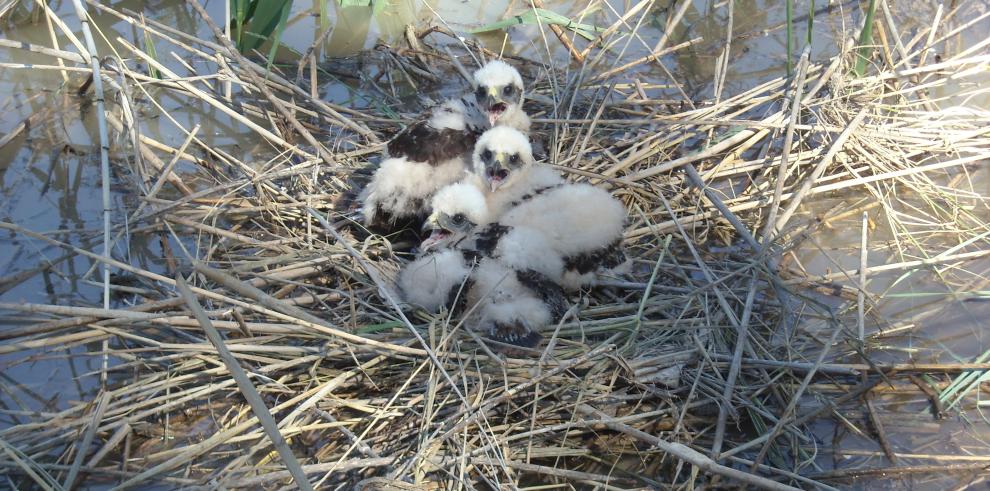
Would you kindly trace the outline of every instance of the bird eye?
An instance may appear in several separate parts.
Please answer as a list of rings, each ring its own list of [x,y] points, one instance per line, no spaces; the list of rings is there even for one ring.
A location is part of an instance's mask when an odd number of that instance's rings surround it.
[[[487,91],[485,87],[483,86],[478,86],[476,89],[475,94],[477,98],[482,99],[487,95]]]
[[[518,164],[519,160],[519,154],[512,154],[509,159],[510,163],[514,164]]]
[[[504,87],[503,92],[506,96],[511,95],[513,95],[512,94],[514,90],[514,86],[512,85],[508,85]]]
[[[481,153],[481,157],[483,161],[487,161],[491,160],[492,156],[492,152],[490,150],[486,149]]]
[[[453,223],[457,225],[462,225],[464,222],[466,218],[464,214],[462,213],[457,213],[452,219]]]

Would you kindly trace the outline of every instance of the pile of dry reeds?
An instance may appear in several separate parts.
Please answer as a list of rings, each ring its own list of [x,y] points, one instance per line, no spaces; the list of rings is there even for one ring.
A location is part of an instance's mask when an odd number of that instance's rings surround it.
[[[5,41],[2,45],[49,54],[67,74],[78,87],[96,70],[103,81],[113,174],[137,189],[138,205],[110,227],[116,241],[142,234],[161,239],[164,268],[154,272],[33,232],[28,225],[2,222],[0,228],[54,246],[112,269],[115,308],[4,303],[0,308],[52,318],[0,332],[0,353],[23,354],[22,360],[86,343],[105,342],[105,369],[84,375],[99,389],[93,400],[75,402],[56,412],[3,409],[22,423],[0,430],[0,470],[13,483],[63,490],[82,480],[126,487],[150,482],[230,488],[308,486],[329,489],[506,489],[538,483],[568,483],[583,490],[741,485],[774,489],[827,488],[838,480],[880,472],[924,472],[926,466],[824,470],[815,463],[817,441],[807,424],[867,404],[875,385],[926,373],[985,373],[987,364],[913,366],[870,362],[869,345],[885,336],[869,313],[873,297],[860,288],[870,274],[958,264],[990,254],[983,194],[961,190],[970,170],[990,152],[988,113],[949,109],[982,90],[966,83],[989,66],[985,42],[935,63],[931,51],[966,27],[946,32],[939,19],[910,39],[900,39],[890,24],[869,76],[852,78],[852,39],[824,64],[801,59],[792,75],[720,100],[670,103],[643,98],[628,70],[655,57],[608,68],[592,55],[583,67],[560,72],[519,59],[515,62],[533,84],[529,109],[552,162],[571,178],[607,187],[629,207],[626,247],[636,263],[633,274],[572,298],[573,307],[531,357],[505,359],[490,352],[457,319],[411,311],[389,294],[389,274],[408,259],[385,238],[358,234],[332,205],[349,188],[351,174],[381,153],[385,141],[422,107],[391,107],[403,116],[324,103],[314,92],[315,63],[300,66],[299,77],[272,72],[239,54],[223,38],[200,39],[127,11],[119,12],[93,2],[88,9],[125,20],[190,63],[180,75],[125,39],[98,64],[81,45],[77,53]],[[792,252],[822,227],[873,208],[882,209],[904,261],[809,277]],[[165,94],[207,107],[218,117],[250,128],[265,145],[248,160],[200,139],[210,120],[187,129],[183,144],[173,148],[137,131],[142,117],[171,118],[154,102]],[[388,88],[406,84],[426,90],[457,71],[450,50],[433,50],[425,38],[407,49],[382,48],[364,56],[385,68],[376,83]],[[842,191],[861,193],[862,202],[817,212],[813,205]],[[657,54],[686,47],[661,41]],[[2,278],[10,286],[37,271]]]

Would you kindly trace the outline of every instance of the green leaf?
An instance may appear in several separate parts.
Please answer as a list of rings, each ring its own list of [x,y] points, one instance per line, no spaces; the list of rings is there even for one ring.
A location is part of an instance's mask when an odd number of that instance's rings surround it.
[[[152,59],[157,61],[158,57],[153,39],[152,39],[148,30],[144,30],[144,45],[145,53]],[[160,72],[152,66],[149,66],[149,75],[154,78],[162,79]]]
[[[372,334],[404,326],[404,323],[397,321],[388,321],[383,323],[366,325],[355,330],[357,334]]]
[[[252,0],[235,0],[234,13],[238,28],[237,37],[239,50],[243,52],[249,52],[261,46],[275,35],[275,39],[272,39],[273,45],[277,46],[281,33],[285,26],[292,5],[291,1],[281,2]]]
[[[230,9],[233,14],[233,18],[231,21],[231,35],[237,47],[243,51],[241,47],[243,42],[242,40],[244,31],[243,27],[249,19],[249,10],[253,10],[250,0],[228,0],[232,3]]]
[[[280,40],[288,19],[289,14],[291,10],[291,1],[285,2],[281,10],[281,14],[275,28],[275,33],[272,39],[272,43],[268,58],[268,69],[270,70],[272,64],[276,53],[280,45]]]
[[[478,33],[504,29],[513,25],[532,24],[550,24],[559,25],[572,31],[590,41],[594,39],[597,32],[598,33],[605,30],[593,25],[574,22],[565,16],[549,10],[536,8],[506,19],[474,29],[470,33]]]
[[[788,76],[790,76],[792,72],[792,63],[793,49],[792,45],[793,35],[793,17],[792,13],[793,9],[793,0],[786,0],[785,10],[786,24],[786,71]]]
[[[872,42],[873,20],[877,4],[876,0],[870,0],[866,14],[865,22],[859,40],[859,46],[856,51],[856,62],[854,72],[857,77],[862,77],[866,70],[866,65],[868,60],[868,56],[872,50]]]

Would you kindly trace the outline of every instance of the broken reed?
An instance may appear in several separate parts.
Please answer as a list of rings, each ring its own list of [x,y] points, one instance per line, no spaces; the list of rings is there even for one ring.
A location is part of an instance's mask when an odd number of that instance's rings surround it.
[[[604,50],[587,50],[584,68],[535,86],[529,108],[554,164],[570,177],[609,187],[630,209],[625,243],[636,264],[632,275],[575,297],[572,311],[545,332],[548,344],[527,358],[499,358],[456,319],[396,308],[388,280],[406,258],[378,236],[359,241],[333,204],[350,186],[348,179],[404,121],[385,108],[360,111],[324,102],[299,85],[246,59],[227,42],[202,39],[94,2],[88,8],[119,18],[185,59],[198,60],[179,75],[126,39],[107,79],[120,101],[139,96],[154,103],[162,91],[211,107],[256,133],[276,150],[266,162],[246,162],[202,140],[195,126],[177,149],[140,133],[115,149],[142,198],[141,205],[112,229],[117,242],[138,233],[161,237],[167,273],[148,271],[5,221],[6,231],[66,251],[64,256],[0,279],[6,289],[77,256],[136,280],[112,289],[138,301],[131,307],[95,308],[5,303],[0,308],[33,316],[25,326],[0,332],[0,352],[24,364],[36,356],[83,357],[93,353],[71,349],[105,341],[116,364],[81,376],[109,381],[92,399],[40,411],[27,404],[1,411],[12,423],[0,431],[1,467],[18,482],[58,490],[79,479],[128,486],[149,482],[232,487],[283,486],[304,475],[314,487],[382,484],[451,488],[459,484],[555,481],[619,489],[689,484],[695,468],[714,486],[725,481],[771,489],[826,488],[858,475],[900,472],[881,428],[877,435],[891,466],[814,472],[808,422],[863,408],[874,422],[881,383],[914,383],[940,412],[966,406],[987,367],[984,362],[914,365],[874,363],[868,358],[899,325],[855,335],[876,313],[883,292],[863,292],[867,274],[937,272],[964,292],[985,289],[985,280],[963,278],[950,267],[985,257],[987,225],[970,205],[983,197],[962,176],[990,150],[982,113],[939,114],[939,106],[983,91],[976,87],[948,97],[934,89],[988,65],[976,46],[933,65],[922,62],[930,51],[958,32],[939,24],[961,9],[938,15],[931,28],[893,48],[884,44],[874,74],[853,80],[847,76],[857,59],[851,37],[836,57],[823,63],[803,60],[793,78],[778,78],[736,95],[701,101],[671,112],[636,91],[639,81],[618,75],[656,58],[611,61]],[[888,227],[904,260],[814,278],[788,253],[815,241],[815,231],[866,211]],[[430,51],[427,67],[400,51],[378,50],[372,56],[385,67],[382,86],[423,84],[455,71],[450,56]],[[814,214],[814,203],[839,191],[863,194],[864,200]],[[82,56],[55,48],[6,43],[80,65]],[[116,133],[129,131],[129,113],[114,105],[105,116]],[[696,41],[669,46],[665,37],[653,54],[683,49]],[[821,303],[821,292],[845,300],[833,309]],[[599,42],[612,44],[622,34],[615,24]],[[138,71],[130,57],[156,70],[160,79]],[[221,81],[236,81],[233,98],[222,95]],[[176,172],[179,162],[197,167],[197,174]],[[534,64],[517,59],[525,74],[536,71]],[[670,21],[677,24],[687,8],[682,3]],[[945,373],[940,383],[916,375]],[[632,20],[650,10],[634,6]],[[880,24],[890,40],[895,26]],[[924,463],[941,456],[913,456]]]

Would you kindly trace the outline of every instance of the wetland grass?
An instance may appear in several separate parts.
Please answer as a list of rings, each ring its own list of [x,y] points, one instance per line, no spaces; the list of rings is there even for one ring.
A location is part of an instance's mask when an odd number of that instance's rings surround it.
[[[100,308],[2,303],[0,309],[29,317],[21,327],[0,332],[0,351],[15,365],[40,357],[107,356],[114,361],[80,377],[106,380],[92,399],[42,411],[23,406],[0,408],[11,423],[0,431],[0,472],[16,485],[65,490],[82,481],[119,488],[156,483],[174,487],[279,488],[304,480],[317,489],[508,489],[546,483],[593,489],[663,489],[736,486],[769,489],[835,489],[860,476],[944,472],[944,455],[914,453],[899,457],[885,442],[883,426],[842,417],[863,410],[878,424],[872,400],[885,390],[917,388],[939,413],[972,406],[990,368],[987,357],[926,365],[872,360],[871,352],[904,326],[885,325],[873,308],[886,292],[870,290],[877,275],[932,273],[947,278],[990,255],[984,197],[968,179],[990,154],[990,114],[947,109],[990,89],[964,84],[960,94],[943,96],[937,88],[965,82],[990,68],[990,58],[970,50],[925,64],[926,54],[957,33],[939,23],[960,5],[906,42],[888,24],[885,38],[903,45],[859,72],[862,46],[851,34],[832,59],[814,61],[805,50],[792,77],[775,78],[742,93],[670,106],[645,98],[631,69],[693,44],[663,37],[648,56],[630,62],[598,47],[627,43],[649,8],[636,6],[586,44],[566,47],[584,60],[566,69],[513,60],[534,84],[528,110],[554,164],[571,178],[608,187],[630,210],[625,244],[635,264],[632,273],[574,297],[569,314],[544,332],[548,341],[526,358],[499,357],[455,318],[408,309],[395,299],[390,278],[408,258],[385,238],[363,233],[333,204],[352,188],[349,180],[420,107],[360,110],[325,102],[259,58],[242,54],[195,0],[190,1],[215,36],[204,40],[131,12],[92,2],[84,7],[128,22],[159,49],[141,49],[136,40],[117,39],[121,51],[100,66],[94,56],[21,43],[2,44],[52,57],[51,65],[31,68],[61,70],[78,86],[94,75],[106,92],[113,173],[133,184],[139,204],[125,222],[108,226],[105,252],[95,253],[20,223],[0,222],[5,232],[63,249],[66,255],[0,278],[0,292],[70,257],[113,271],[118,279],[106,287],[129,300]],[[441,27],[417,37],[417,49],[384,46],[366,56],[383,68],[378,89],[389,98],[403,81],[429,88],[432,80],[457,77],[458,64],[496,55],[469,41],[440,50],[429,47],[430,36],[447,36]],[[864,251],[871,246],[870,221],[884,222],[900,260],[874,265],[858,250],[854,266],[812,276],[793,253],[800,244],[816,243],[816,233],[851,217],[863,231]],[[153,102],[165,93],[209,108],[252,131],[271,152],[246,162],[200,137],[209,120],[186,127]],[[890,462],[856,469],[822,469],[811,423],[829,417],[874,440]],[[109,256],[115,242],[135,233],[159,237],[166,267],[154,272]],[[132,130],[136,96],[187,135],[177,148]],[[864,199],[820,212],[808,203],[840,192],[859,192]],[[168,52],[192,61],[180,75],[154,58]],[[957,284],[956,293],[984,291],[988,280]],[[953,468],[985,473],[983,461],[953,464]],[[96,352],[71,349],[102,342]],[[669,22],[681,22],[683,2]],[[38,398],[24,389],[14,399]]]

